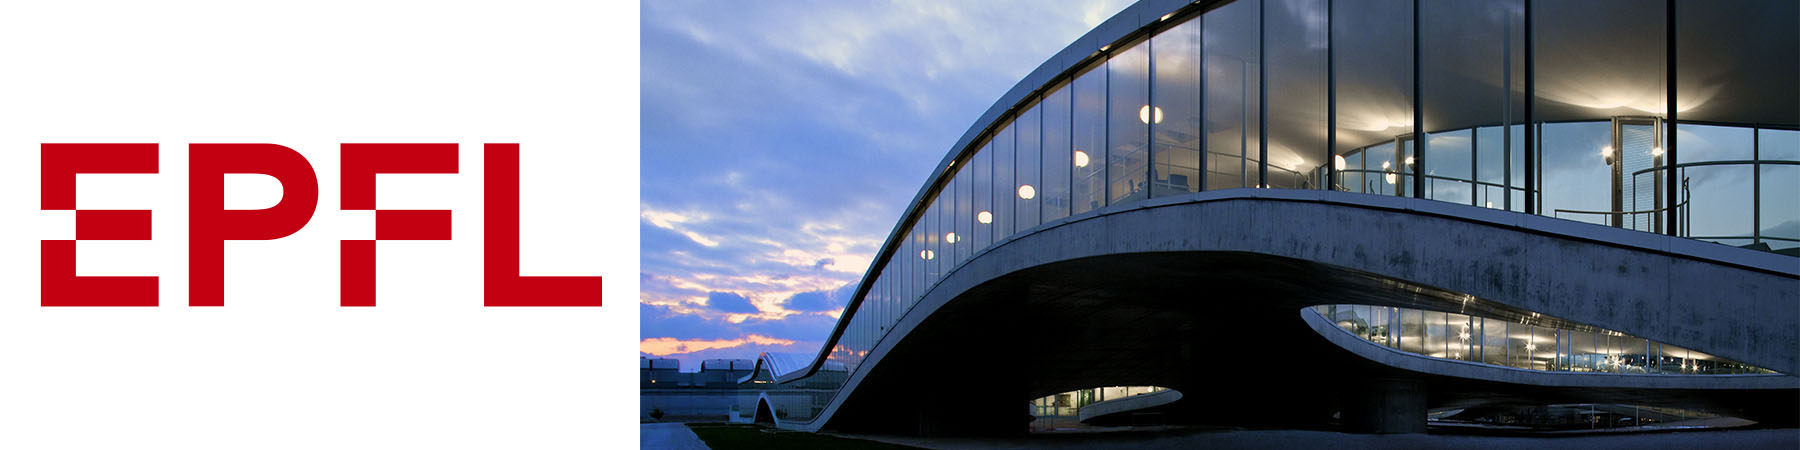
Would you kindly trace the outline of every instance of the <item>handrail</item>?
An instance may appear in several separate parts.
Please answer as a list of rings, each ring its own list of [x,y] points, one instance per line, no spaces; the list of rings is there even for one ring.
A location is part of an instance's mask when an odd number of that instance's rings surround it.
[[[1778,160],[1721,160],[1717,161],[1704,161],[1684,163],[1648,168],[1636,171],[1632,173],[1633,177],[1646,173],[1654,171],[1658,171],[1670,168],[1682,168],[1706,166],[1729,165],[1791,165],[1800,166],[1800,161]]]
[[[1666,207],[1647,210],[1629,211],[1598,211],[1559,209],[1553,209],[1553,216],[1560,218],[1560,213],[1583,214],[1604,215],[1608,216],[1626,214],[1652,214],[1685,207],[1691,202],[1691,191],[1689,187],[1689,178],[1684,177],[1682,181],[1682,201],[1674,205]]]

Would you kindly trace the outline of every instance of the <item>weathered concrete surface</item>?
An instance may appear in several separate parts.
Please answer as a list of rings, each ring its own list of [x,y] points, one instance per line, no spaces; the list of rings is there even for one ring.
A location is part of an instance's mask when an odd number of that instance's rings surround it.
[[[1426,200],[1331,192],[1244,189],[1146,204],[1053,224],[999,245],[977,259],[998,258],[997,262],[964,266],[990,273],[1106,254],[1181,251],[1240,251],[1310,261],[1469,295],[1477,299],[1622,332],[1792,374],[1800,373],[1800,259],[1702,242],[1550,218]]]
[[[1327,345],[1294,314],[1302,305],[1354,303],[1441,310],[1535,311],[1795,374],[1800,346],[1800,259],[1675,238],[1433,201],[1328,192],[1243,189],[1159,199],[1055,221],[1002,241],[953,271],[930,290],[875,347],[816,421],[792,426],[815,430],[827,424],[844,404],[891,405],[909,400],[884,391],[898,389],[898,381],[976,364],[993,367],[1042,365],[1051,358],[1106,358],[1111,371],[1075,365],[992,375],[988,383],[1034,382],[1026,391],[1007,393],[1021,403],[1031,395],[1106,384],[1150,384],[1177,388],[1211,386],[1193,354],[1207,339],[1205,309],[1229,308],[1229,313],[1283,339],[1305,337],[1315,342],[1285,341],[1287,345]],[[1038,321],[1098,322],[1107,315],[1143,326],[1088,324],[1089,352],[1010,358],[1037,344],[1020,338],[1027,330],[984,332],[988,326]],[[1268,372],[1250,380],[1270,386],[1394,373],[1368,367],[1357,361],[1331,360],[1336,373]],[[1719,389],[1751,388],[1727,395],[1726,404],[1761,406],[1758,386],[1721,378]],[[969,353],[958,346],[992,347],[989,359],[947,360],[919,354]],[[918,420],[930,410],[889,411],[892,420]],[[915,334],[920,325],[958,316],[958,323]],[[1461,389],[1459,378],[1435,376],[1431,386]],[[1519,388],[1517,380],[1480,386],[1493,391]],[[1606,389],[1548,389],[1564,396]],[[869,377],[881,373],[874,389],[857,390]],[[1305,356],[1343,351],[1306,347]],[[1205,303],[1166,300],[1196,294]],[[1040,380],[1063,372],[1076,373],[1060,380]],[[1321,411],[1293,410],[1292,415],[1313,415]],[[1641,395],[1613,389],[1607,395]],[[1284,364],[1279,360],[1257,360],[1257,364]],[[1277,401],[1308,401],[1303,395]],[[946,308],[958,311],[933,317]]]

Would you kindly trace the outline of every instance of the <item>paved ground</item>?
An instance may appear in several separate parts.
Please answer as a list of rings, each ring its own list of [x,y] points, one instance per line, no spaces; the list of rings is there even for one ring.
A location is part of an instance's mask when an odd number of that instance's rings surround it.
[[[684,423],[642,423],[640,427],[640,448],[647,449],[690,450],[710,450]]]
[[[1155,432],[1074,433],[997,439],[928,438],[856,435],[852,437],[904,445],[938,449],[1075,449],[1098,448],[1175,449],[1204,448],[1308,448],[1338,450],[1369,449],[1433,449],[1454,448],[1460,450],[1501,449],[1576,448],[1586,450],[1668,448],[1723,448],[1735,450],[1769,449],[1800,450],[1800,429],[1674,432],[1625,435],[1562,437],[1503,437],[1456,435],[1370,435],[1317,431],[1277,430],[1174,430]]]

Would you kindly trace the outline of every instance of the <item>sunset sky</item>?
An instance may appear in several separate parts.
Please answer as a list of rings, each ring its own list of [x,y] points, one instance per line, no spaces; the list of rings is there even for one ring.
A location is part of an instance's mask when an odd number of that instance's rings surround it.
[[[1079,0],[1051,7],[1040,1],[941,1],[847,2],[798,0],[779,2],[658,1],[641,3],[641,355],[682,359],[682,371],[696,371],[704,358],[753,358],[761,351],[816,353],[878,248],[928,174],[972,122],[1018,80],[1063,47],[1130,3],[1123,0]]]

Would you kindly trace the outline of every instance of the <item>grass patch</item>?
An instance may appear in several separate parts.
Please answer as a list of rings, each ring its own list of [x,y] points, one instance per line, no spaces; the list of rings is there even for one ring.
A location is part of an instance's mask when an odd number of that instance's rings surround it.
[[[823,434],[784,430],[748,424],[696,423],[686,424],[706,445],[715,450],[753,449],[757,450],[774,448],[785,449],[820,449],[873,450],[910,449],[915,448],[867,440],[845,438]]]

